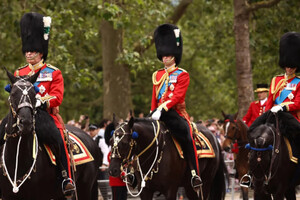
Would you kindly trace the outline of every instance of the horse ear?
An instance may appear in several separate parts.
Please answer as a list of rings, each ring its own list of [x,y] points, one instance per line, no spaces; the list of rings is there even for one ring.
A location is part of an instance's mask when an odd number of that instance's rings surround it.
[[[129,128],[132,129],[134,124],[134,117],[132,115],[128,123]]]
[[[234,119],[235,120],[236,120],[238,116],[238,111],[236,114],[235,112]]]
[[[28,78],[28,81],[32,83],[33,85],[35,83],[40,73],[40,69],[38,72]]]
[[[225,119],[226,119],[226,115],[222,109],[221,111],[224,118]]]
[[[130,110],[130,117],[131,117],[135,116],[133,114],[133,112],[134,111]]]
[[[118,121],[117,121],[115,113],[113,113],[113,118],[112,122],[114,125],[116,127],[118,123]]]
[[[17,78],[4,67],[5,72],[6,70],[7,75],[10,80],[10,81],[13,85],[17,80]]]

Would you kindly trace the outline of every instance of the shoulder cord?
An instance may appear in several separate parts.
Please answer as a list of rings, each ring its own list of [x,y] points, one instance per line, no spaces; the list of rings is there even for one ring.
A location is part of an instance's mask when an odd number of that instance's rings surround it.
[[[156,81],[156,76],[157,72],[155,73],[153,73],[152,80],[154,85],[159,87],[157,88],[156,89],[156,99],[158,96],[159,92],[163,85],[163,83],[166,79],[167,80],[166,83],[166,88],[168,87],[169,75],[167,71],[166,71],[159,81]]]
[[[286,85],[287,81],[285,78],[280,80],[277,84],[276,89],[275,86],[275,79],[277,78],[273,78],[271,85],[271,94],[273,94],[273,100],[275,100],[276,95],[278,91],[279,91]]]
[[[138,168],[139,169],[141,178],[142,178],[141,187],[140,191],[136,194],[133,194],[130,189],[128,185],[128,181],[126,181],[126,183],[127,191],[134,197],[138,197],[143,190],[143,189],[146,185],[146,182],[148,174],[150,173],[153,167],[157,160],[159,151],[158,139],[157,139],[160,129],[160,125],[158,121],[156,121],[157,125],[157,131],[153,121],[152,123],[153,127],[153,131],[155,135],[154,139],[153,140],[150,145],[146,148],[138,155],[137,155],[135,159],[137,160]],[[139,160],[139,156],[140,156],[148,149],[153,145],[154,141],[156,141],[156,154],[152,164],[147,173],[146,173],[144,177],[143,174],[140,164]]]

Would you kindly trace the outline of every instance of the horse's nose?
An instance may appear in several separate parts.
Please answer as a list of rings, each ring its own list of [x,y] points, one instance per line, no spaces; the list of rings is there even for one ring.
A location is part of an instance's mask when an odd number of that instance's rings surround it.
[[[109,171],[109,175],[114,177],[118,177],[120,175],[120,171],[116,168],[110,168]]]
[[[227,152],[230,152],[230,147],[226,146],[222,148]]]

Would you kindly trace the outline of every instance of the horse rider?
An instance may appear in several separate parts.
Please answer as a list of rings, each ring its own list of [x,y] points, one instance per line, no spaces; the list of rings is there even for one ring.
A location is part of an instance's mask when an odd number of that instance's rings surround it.
[[[273,113],[284,114],[285,118],[288,118],[288,125],[284,126],[286,130],[281,130],[283,131],[292,138],[294,143],[298,146],[300,145],[300,134],[293,134],[300,131],[300,83],[300,77],[296,76],[295,72],[299,72],[300,68],[300,33],[294,32],[287,32],[281,37],[279,47],[279,66],[283,69],[285,73],[277,76],[273,77],[270,85],[269,94],[266,104],[266,111],[270,110]],[[252,130],[261,124],[265,123],[267,118],[268,112],[266,112],[254,122],[250,128]],[[292,115],[294,117],[288,117],[288,115]]]
[[[63,177],[62,188],[63,192],[66,198],[71,198],[75,190],[75,186],[73,181],[71,178],[70,162],[66,144],[64,137],[64,126],[61,118],[59,114],[59,107],[63,100],[64,86],[63,76],[59,69],[45,62],[47,58],[48,52],[49,35],[51,22],[51,17],[46,17],[38,13],[31,12],[24,14],[20,21],[22,45],[22,51],[28,63],[25,66],[21,67],[15,71],[15,76],[30,76],[41,71],[35,84],[40,89],[36,96],[37,100],[36,107],[41,107],[47,110],[53,120],[45,122],[41,121],[37,121],[36,126],[42,127],[41,123],[53,123],[52,127],[57,127],[60,133],[58,137],[55,137],[62,141],[57,141],[60,145],[62,164],[64,168],[62,171],[62,179]],[[36,128],[38,136],[39,128]]]
[[[251,102],[251,103],[248,110],[246,114],[243,118],[243,120],[247,125],[249,128],[253,122],[254,122],[256,118],[263,114],[265,111],[266,104],[269,90],[268,85],[269,84],[257,84],[257,89],[253,92],[257,93],[258,100]]]
[[[152,103],[151,104],[152,119],[157,120],[163,120],[174,136],[179,142],[182,147],[185,158],[187,159],[188,165],[191,170],[192,180],[191,179],[192,186],[195,191],[199,191],[202,183],[202,181],[199,175],[199,170],[197,153],[194,140],[192,135],[193,133],[189,115],[186,111],[185,101],[185,97],[189,84],[189,74],[185,70],[178,67],[181,60],[183,43],[181,33],[179,28],[172,24],[162,24],[155,29],[154,38],[157,56],[158,59],[164,64],[164,68],[154,72],[152,77],[153,83]]]

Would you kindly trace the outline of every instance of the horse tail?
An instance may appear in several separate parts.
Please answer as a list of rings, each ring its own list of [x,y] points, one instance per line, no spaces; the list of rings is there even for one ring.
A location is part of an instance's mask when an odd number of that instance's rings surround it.
[[[211,200],[222,200],[225,198],[226,190],[226,182],[224,181],[228,180],[228,173],[227,168],[225,164],[223,156],[221,151],[219,151],[219,155],[218,155],[220,159],[219,165],[216,173],[214,177],[210,193],[209,198]],[[220,146],[219,143],[218,146]],[[226,176],[226,180],[225,178]],[[220,147],[219,148],[220,150]]]

